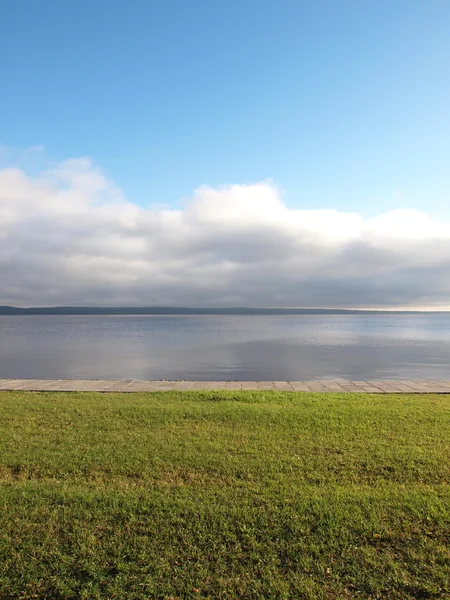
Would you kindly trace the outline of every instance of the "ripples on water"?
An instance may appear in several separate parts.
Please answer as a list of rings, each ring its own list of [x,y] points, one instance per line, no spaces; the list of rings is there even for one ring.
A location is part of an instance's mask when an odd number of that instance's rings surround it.
[[[418,314],[248,316],[0,316],[0,378],[154,379],[225,380],[403,379],[450,379],[450,314],[426,314]]]

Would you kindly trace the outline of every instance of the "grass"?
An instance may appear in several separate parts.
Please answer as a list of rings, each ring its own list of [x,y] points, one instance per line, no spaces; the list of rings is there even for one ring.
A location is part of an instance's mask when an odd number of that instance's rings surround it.
[[[120,394],[0,392],[0,599],[12,599],[241,599],[450,598],[450,398],[442,395],[370,395],[257,392]]]

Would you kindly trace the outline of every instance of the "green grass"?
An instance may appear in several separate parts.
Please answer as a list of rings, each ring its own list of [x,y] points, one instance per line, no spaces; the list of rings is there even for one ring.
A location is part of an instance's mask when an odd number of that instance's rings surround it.
[[[257,392],[120,394],[0,392],[0,599],[193,599],[197,598],[240,599],[450,598],[450,398],[442,395],[370,395]]]

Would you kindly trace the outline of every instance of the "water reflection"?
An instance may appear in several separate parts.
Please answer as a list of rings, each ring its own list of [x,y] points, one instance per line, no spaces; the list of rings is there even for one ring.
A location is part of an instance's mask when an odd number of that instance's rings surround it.
[[[0,316],[0,377],[19,378],[107,378],[133,379],[241,380],[370,379],[448,379],[450,354],[450,315],[388,315],[217,316]]]

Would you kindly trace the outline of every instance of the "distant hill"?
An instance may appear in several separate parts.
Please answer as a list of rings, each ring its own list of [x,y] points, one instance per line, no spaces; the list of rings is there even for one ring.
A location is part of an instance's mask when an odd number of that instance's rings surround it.
[[[40,307],[21,308],[9,306],[0,306],[0,315],[303,315],[326,314],[384,314],[391,312],[396,314],[403,313],[418,313],[422,311],[391,311],[356,309],[333,309],[311,308],[252,308],[248,307],[214,308],[170,307],[84,307],[61,306],[55,307]]]

